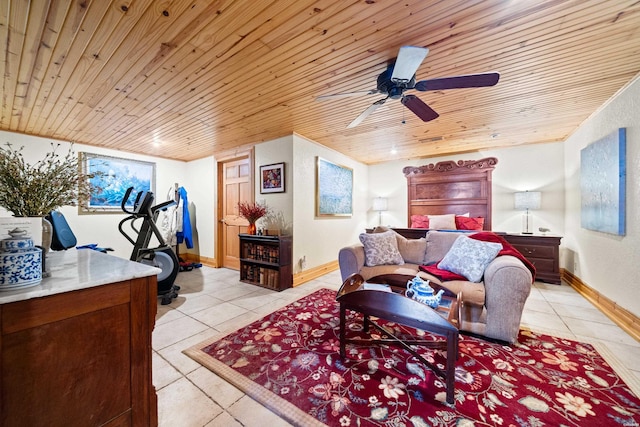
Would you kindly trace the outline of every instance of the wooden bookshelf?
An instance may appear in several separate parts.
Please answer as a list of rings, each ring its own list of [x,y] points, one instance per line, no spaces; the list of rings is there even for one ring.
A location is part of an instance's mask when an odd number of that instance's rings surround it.
[[[240,281],[279,291],[292,287],[292,276],[291,253],[292,249],[291,236],[265,236],[240,234]]]

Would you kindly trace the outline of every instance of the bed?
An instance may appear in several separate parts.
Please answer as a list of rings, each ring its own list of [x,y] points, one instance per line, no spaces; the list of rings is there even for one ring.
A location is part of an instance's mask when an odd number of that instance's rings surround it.
[[[407,179],[408,193],[408,219],[407,228],[395,228],[399,233],[409,238],[416,238],[423,237],[427,230],[423,229],[411,228],[412,215],[434,215],[453,214],[461,216],[467,214],[472,218],[484,218],[483,230],[490,231],[492,226],[491,220],[492,194],[491,175],[498,161],[496,157],[488,157],[479,160],[459,161],[445,161],[417,167],[409,166],[402,170]]]

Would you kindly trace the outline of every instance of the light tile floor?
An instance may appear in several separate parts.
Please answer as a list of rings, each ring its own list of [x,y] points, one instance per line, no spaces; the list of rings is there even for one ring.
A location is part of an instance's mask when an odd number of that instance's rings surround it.
[[[274,427],[285,426],[289,424],[204,367],[183,354],[183,350],[216,335],[224,335],[300,298],[322,287],[338,290],[341,283],[339,272],[335,271],[298,287],[281,292],[276,292],[239,282],[239,272],[232,270],[203,267],[189,272],[181,272],[176,282],[182,288],[177,299],[167,306],[158,305],[158,313],[153,338],[153,380],[158,396],[159,427],[242,426],[249,427],[267,425]],[[640,380],[640,360],[637,356],[640,344],[618,327],[584,298],[567,285],[559,286],[536,282],[523,312],[522,325],[538,331],[561,334],[580,340],[605,344],[627,368]]]

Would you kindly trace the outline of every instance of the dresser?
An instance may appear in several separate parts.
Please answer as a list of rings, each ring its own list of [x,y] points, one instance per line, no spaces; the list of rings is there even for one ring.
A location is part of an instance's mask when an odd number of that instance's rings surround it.
[[[536,280],[556,284],[561,284],[559,262],[559,247],[562,236],[512,233],[509,233],[500,235],[512,245],[536,267]]]
[[[67,251],[51,253],[47,258],[52,275],[36,286],[0,293],[0,426],[157,426],[157,400],[152,381],[152,357],[151,338],[157,307],[157,268],[94,251],[72,249]]]

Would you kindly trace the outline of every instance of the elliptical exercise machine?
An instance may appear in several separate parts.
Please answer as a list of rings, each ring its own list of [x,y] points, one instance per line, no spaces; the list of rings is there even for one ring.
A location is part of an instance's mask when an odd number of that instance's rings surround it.
[[[161,305],[171,304],[172,299],[177,297],[180,286],[173,285],[180,268],[179,261],[173,250],[164,240],[155,222],[158,216],[159,212],[175,204],[175,201],[169,201],[153,206],[154,196],[152,192],[142,191],[138,192],[131,211],[127,208],[128,200],[134,188],[130,186],[127,190],[121,203],[121,210],[130,215],[120,221],[118,228],[121,234],[134,246],[130,260],[154,266],[160,268],[161,272],[157,275],[158,295],[162,297]],[[130,228],[137,234],[136,240],[122,228],[125,223],[129,223]],[[158,240],[159,246],[152,248],[148,246],[153,235]],[[139,229],[134,224],[137,219],[142,219],[142,224]]]

